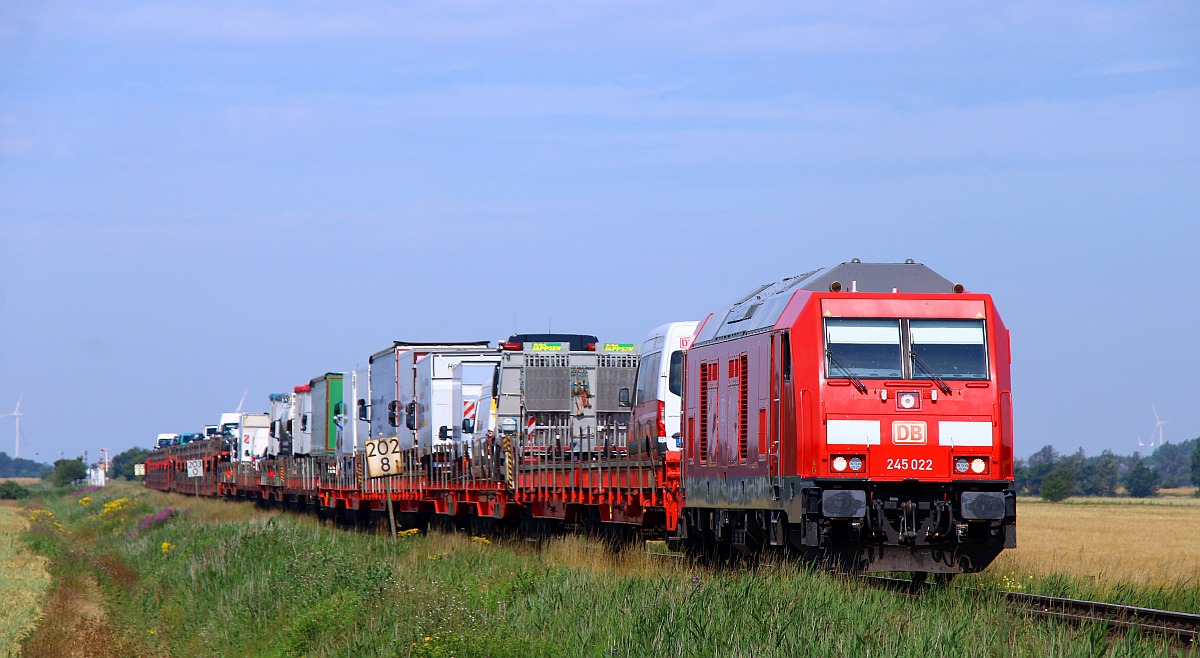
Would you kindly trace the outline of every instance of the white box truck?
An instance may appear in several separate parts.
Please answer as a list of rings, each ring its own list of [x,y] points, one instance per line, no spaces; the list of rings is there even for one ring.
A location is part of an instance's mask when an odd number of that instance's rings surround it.
[[[268,413],[232,413],[222,413],[220,425],[224,436],[231,447],[231,461],[247,462],[266,457],[271,451],[270,418]]]
[[[391,345],[373,354],[369,359],[368,372],[369,405],[365,399],[360,406],[359,417],[366,416],[369,420],[370,439],[397,437],[406,442],[405,447],[412,447],[415,443],[414,432],[405,427],[405,406],[412,398],[401,400],[400,389],[402,380],[410,391],[416,376],[413,367],[413,356],[422,356],[431,352],[480,351],[488,349],[488,341],[458,342],[414,342],[394,341]]]
[[[461,361],[453,366],[451,382],[452,386],[452,410],[457,414],[454,418],[453,437],[458,443],[470,445],[476,438],[486,438],[490,431],[494,437],[496,425],[496,408],[493,388],[498,377],[499,355],[486,358],[474,358]]]
[[[406,402],[405,414],[406,426],[416,432],[415,442],[423,454],[436,449],[444,449],[455,445],[455,426],[461,427],[463,406],[461,401],[455,406],[454,368],[466,362],[489,368],[493,374],[500,359],[499,353],[493,349],[485,352],[469,352],[431,353],[415,359],[413,365],[416,375],[413,387],[409,391],[402,385],[400,390],[401,400]]]
[[[311,385],[306,384],[294,387],[292,399],[293,408],[292,413],[293,424],[292,439],[292,449],[290,455],[309,455],[312,449]]]

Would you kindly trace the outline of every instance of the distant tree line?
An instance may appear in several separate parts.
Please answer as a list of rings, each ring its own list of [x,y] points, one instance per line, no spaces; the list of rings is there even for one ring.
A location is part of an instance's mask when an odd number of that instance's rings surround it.
[[[48,465],[24,458],[11,458],[6,452],[0,452],[0,478],[15,478],[19,477],[44,478],[51,472],[52,468]]]
[[[108,477],[116,479],[135,480],[135,465],[139,463],[144,463],[149,451],[140,447],[133,447],[113,457],[110,466]]]
[[[1171,488],[1194,484],[1200,487],[1200,437],[1179,443],[1165,443],[1146,456],[1135,453],[1129,456],[1118,456],[1107,449],[1099,455],[1088,457],[1081,448],[1073,454],[1063,455],[1047,445],[1026,459],[1016,459],[1015,470],[1016,486],[1019,494],[1040,496],[1049,500],[1061,500],[1071,495],[1094,496],[1116,496],[1118,488],[1123,486],[1129,495],[1135,497],[1148,497],[1156,495],[1160,487]]]
[[[87,467],[81,458],[55,460],[53,466],[21,458],[13,459],[4,452],[0,452],[0,479],[25,477],[43,479],[55,486],[64,486],[87,476]],[[135,465],[144,462],[149,453],[145,448],[133,447],[112,458],[108,474],[109,478],[119,478],[127,480],[135,480]],[[5,492],[10,493],[7,488]]]

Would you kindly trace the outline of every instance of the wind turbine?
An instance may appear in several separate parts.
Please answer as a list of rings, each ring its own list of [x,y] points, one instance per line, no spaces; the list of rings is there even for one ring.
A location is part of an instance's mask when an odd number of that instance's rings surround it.
[[[1156,422],[1151,434],[1151,445],[1153,445],[1153,432],[1158,431],[1158,444],[1160,447],[1163,443],[1163,431],[1162,426],[1168,423],[1168,420],[1162,420],[1157,413],[1156,408],[1152,404],[1152,411],[1155,417]]]
[[[20,405],[23,398],[23,391],[17,401],[14,412],[0,415],[0,418],[12,416],[15,420],[15,451],[14,458],[19,458],[21,433],[20,432],[20,419],[23,414],[20,410]]]

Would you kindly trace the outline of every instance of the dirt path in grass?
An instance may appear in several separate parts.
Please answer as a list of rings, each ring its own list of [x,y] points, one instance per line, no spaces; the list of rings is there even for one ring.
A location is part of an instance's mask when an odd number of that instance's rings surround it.
[[[17,576],[40,571],[41,576],[36,596],[34,606],[24,614],[20,632],[6,636],[0,632],[0,657],[45,658],[68,656],[86,658],[132,655],[117,648],[117,636],[107,618],[104,606],[104,596],[95,576],[95,568],[102,566],[88,554],[85,542],[74,536],[65,551],[49,559],[26,550],[21,535],[28,527],[29,511],[14,507],[0,507],[0,586],[17,581]],[[9,606],[7,592],[0,589],[0,631],[5,631],[11,625],[8,620]],[[10,544],[25,549],[24,553],[7,561],[3,557]]]
[[[20,655],[20,639],[33,628],[38,617],[45,592],[50,582],[45,558],[30,551],[21,538],[28,525],[24,510],[12,504],[2,504],[0,508],[0,599],[3,603],[3,610],[0,614],[0,656],[15,658]]]
[[[38,626],[26,645],[22,658],[48,658],[62,656],[77,656],[81,658],[106,658],[114,655],[113,630],[107,621],[102,602],[102,594],[95,580],[88,574],[76,571],[60,574],[51,591]]]

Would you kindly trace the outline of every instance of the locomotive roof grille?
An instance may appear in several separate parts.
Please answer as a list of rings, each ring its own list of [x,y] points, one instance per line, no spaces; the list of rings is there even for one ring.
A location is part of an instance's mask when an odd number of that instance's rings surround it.
[[[855,259],[831,268],[822,268],[758,287],[726,308],[714,313],[712,321],[706,325],[695,343],[697,345],[740,337],[769,330],[775,325],[796,290],[826,292],[835,281],[841,283],[844,290],[865,292],[948,293],[960,292],[962,289],[924,265],[910,261],[903,263],[864,263]]]

